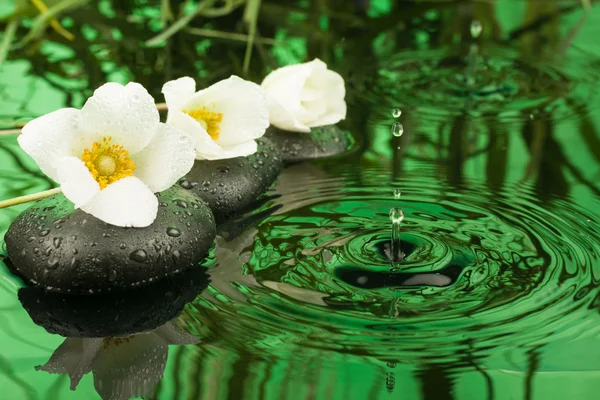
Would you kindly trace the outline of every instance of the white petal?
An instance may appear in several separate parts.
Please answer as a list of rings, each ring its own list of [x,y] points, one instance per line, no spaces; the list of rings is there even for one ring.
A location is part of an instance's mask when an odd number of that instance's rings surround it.
[[[301,101],[304,102],[310,102],[319,100],[324,98],[325,94],[322,90],[312,88],[304,86],[301,96]]]
[[[77,134],[77,128],[80,114],[79,110],[71,108],[63,108],[35,119],[25,125],[17,139],[19,144],[24,151],[34,159],[44,174],[55,180],[59,179],[56,169],[56,162],[65,157],[74,155],[71,151],[72,143],[76,140]]]
[[[80,128],[88,134],[88,142],[82,142],[78,150],[82,152],[84,148],[89,148],[93,142],[100,142],[103,137],[112,137],[114,144],[122,145],[130,154],[134,154],[148,145],[156,132],[159,119],[159,115],[153,99],[144,87],[137,83],[129,83],[125,86],[111,82],[105,84],[96,90],[93,96],[87,100],[81,111]]]
[[[82,160],[76,157],[66,157],[59,162],[57,168],[58,177],[57,181],[60,183],[63,194],[78,208],[86,203],[100,191],[100,186],[94,178]]]
[[[182,130],[191,135],[195,141],[196,153],[196,159],[215,159],[210,157],[215,157],[222,152],[222,148],[214,141],[200,123],[188,115],[178,110],[170,110],[168,115],[167,124]]]
[[[311,114],[313,116],[317,116],[312,118],[313,121],[327,112],[327,103],[324,95],[323,97],[312,101],[304,101],[303,106],[307,113]]]
[[[310,128],[298,120],[294,115],[291,110],[289,110],[275,98],[269,95],[268,97],[270,117],[270,123],[274,126],[283,130],[299,132],[310,132]]]
[[[223,117],[220,126],[220,133],[216,143],[225,148],[243,143],[263,136],[269,124],[269,110],[267,105],[266,92],[258,85],[252,82],[244,80],[236,76],[231,77],[216,83],[208,88],[196,93],[185,106],[189,111],[205,107],[210,111],[222,113]]]
[[[86,204],[81,206],[82,210],[105,222],[116,226],[127,227],[146,227],[152,224],[156,217],[158,210],[158,200],[151,190],[137,177],[127,177],[109,185],[95,196]]]
[[[186,332],[181,329],[172,321],[170,321],[156,329],[152,332],[161,337],[169,344],[183,345],[192,344],[196,344],[200,342],[200,339]]]
[[[316,73],[308,80],[307,87],[320,87],[325,93],[325,98],[327,105],[327,111],[319,117],[307,124],[308,126],[312,127],[328,125],[334,124],[346,118],[347,108],[345,100],[345,86],[343,78],[334,71],[327,70]]]
[[[156,383],[162,378],[168,355],[168,346],[164,339],[152,333],[146,333],[123,339],[118,345],[110,341],[106,348],[101,349],[93,363],[94,385],[96,390],[102,399],[119,400],[134,397],[153,397]]]
[[[136,167],[135,175],[147,185],[153,193],[160,192],[167,189],[177,182],[177,180],[187,174],[193,166],[196,154],[196,143],[194,139],[184,131],[169,125],[159,123],[158,132],[151,143],[144,149],[132,157]]]
[[[91,370],[91,366],[104,339],[98,338],[91,339],[71,338],[67,338],[54,352],[50,359],[45,365],[36,367],[36,369],[55,374],[68,374],[71,379],[71,390],[75,390],[82,377]]]
[[[190,99],[195,92],[196,85],[194,79],[190,77],[183,77],[176,80],[169,81],[162,86],[162,93],[164,94],[166,103],[169,110],[176,109],[181,109],[184,104]]]

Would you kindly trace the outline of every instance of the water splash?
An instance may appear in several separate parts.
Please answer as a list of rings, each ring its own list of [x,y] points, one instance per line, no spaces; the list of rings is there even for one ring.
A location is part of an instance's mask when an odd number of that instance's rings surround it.
[[[390,254],[390,260],[392,264],[391,270],[396,271],[400,269],[400,265],[399,265],[402,261],[404,256],[402,252],[401,245],[400,233],[401,229],[401,224],[404,219],[404,213],[402,209],[397,207],[395,207],[390,210],[389,217],[392,224],[391,231]]]

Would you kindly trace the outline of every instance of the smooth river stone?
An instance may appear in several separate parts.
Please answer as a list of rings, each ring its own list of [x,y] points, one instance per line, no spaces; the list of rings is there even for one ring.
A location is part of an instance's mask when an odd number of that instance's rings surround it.
[[[30,286],[19,290],[19,299],[34,322],[43,327],[50,333],[68,337],[121,337],[152,330],[177,317],[181,312],[186,304],[194,300],[208,285],[210,281],[205,268],[201,266],[182,271],[182,273],[157,281],[148,286],[122,291],[89,295],[78,295],[49,292],[40,287]]]
[[[158,279],[174,275],[188,268],[197,267],[207,254],[213,244],[216,233],[214,218],[207,204],[192,193],[175,186],[157,195],[160,203],[157,218],[151,226],[144,228],[122,228],[107,224],[80,210],[74,210],[72,203],[61,194],[40,201],[22,213],[11,225],[5,237],[8,252],[14,273],[20,276],[29,284],[40,286],[50,291],[67,293],[90,294],[115,290],[123,290],[147,285]]]
[[[274,127],[269,127],[265,136],[269,138],[281,152],[284,163],[289,164],[310,160],[330,157],[343,154],[351,149],[353,140],[348,132],[342,130],[336,125],[329,125],[327,126],[312,128],[310,133],[285,131]]]
[[[194,166],[185,179],[179,182],[180,186],[201,197],[208,203],[214,214],[216,221],[220,223],[241,212],[257,201],[258,197],[262,195],[274,182],[282,169],[283,165],[280,153],[269,140],[260,137],[258,141],[258,151],[254,154],[247,157],[240,157],[229,159],[209,161],[211,160],[196,161]]]

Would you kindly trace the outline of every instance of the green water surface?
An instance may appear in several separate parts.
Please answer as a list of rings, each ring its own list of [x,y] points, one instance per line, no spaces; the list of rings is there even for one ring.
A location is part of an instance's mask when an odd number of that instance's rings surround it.
[[[0,123],[3,129],[62,107],[80,107],[95,88],[107,81],[140,81],[160,103],[162,82],[186,75],[194,76],[200,88],[233,74],[258,82],[275,67],[320,58],[346,78],[348,117],[342,124],[357,139],[355,149],[346,156],[287,167],[256,209],[237,219],[244,229],[223,230],[211,257],[211,286],[184,310],[176,323],[203,340],[199,345],[171,346],[164,376],[155,389],[155,399],[317,399],[592,400],[600,398],[600,6],[578,1],[522,1],[262,0],[256,19],[257,38],[248,57],[245,37],[223,37],[222,32],[246,35],[253,23],[243,2],[220,2],[234,7],[215,16],[199,15],[168,39],[148,42],[175,22],[164,14],[168,3],[176,17],[193,12],[197,2],[135,0],[115,1],[73,2],[59,20],[76,37],[71,42],[50,28],[35,31],[37,10],[25,7],[6,61],[0,66]],[[34,324],[16,297],[22,283],[0,265],[0,390],[4,399],[100,399],[89,373],[74,392],[69,390],[68,376],[35,371],[64,339]],[[0,200],[48,189],[55,186],[20,149],[14,135],[0,136]],[[391,233],[389,211],[396,206],[404,211],[401,234],[405,256],[401,273],[391,273],[387,255]],[[27,205],[0,210],[0,236]],[[8,1],[0,3],[0,15],[10,15],[24,3]],[[395,121],[403,125],[403,135],[396,137],[390,132]]]

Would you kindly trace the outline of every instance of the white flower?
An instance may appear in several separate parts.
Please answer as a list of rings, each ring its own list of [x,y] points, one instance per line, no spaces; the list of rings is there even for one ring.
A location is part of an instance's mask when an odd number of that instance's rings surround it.
[[[192,138],[183,131],[159,122],[159,115],[152,97],[140,84],[130,83],[125,86],[115,83],[106,83],[95,91],[93,96],[89,98],[81,110],[70,108],[61,109],[33,120],[24,127],[18,141],[23,150],[33,158],[45,174],[59,183],[65,196],[78,208],[109,224],[126,227],[148,227],[155,220],[158,209],[158,201],[154,194],[170,187],[180,178],[189,172],[194,162],[195,144]]]
[[[196,141],[196,159],[202,159],[213,160],[231,158],[250,155],[256,152],[258,146],[254,140],[263,136],[269,124],[269,119],[266,95],[263,89],[258,85],[235,76],[226,79],[196,93],[195,81],[189,77],[184,77],[167,83],[162,87],[168,109],[167,123],[183,130],[192,135]]]
[[[45,365],[36,367],[36,369],[55,374],[68,374],[71,381],[70,390],[75,390],[84,375],[92,371],[96,390],[104,400],[126,400],[132,397],[153,397],[156,383],[162,378],[168,357],[168,344],[180,345],[195,344],[201,341],[197,338],[181,330],[172,321],[152,331],[123,338],[66,338],[62,344],[58,347]]]
[[[262,83],[262,87],[267,91],[271,124],[283,130],[301,132],[310,132],[310,128],[334,124],[345,118],[347,110],[345,100],[345,86],[343,78],[337,73],[327,69],[327,65],[319,59],[306,63],[282,67],[270,73]]]

